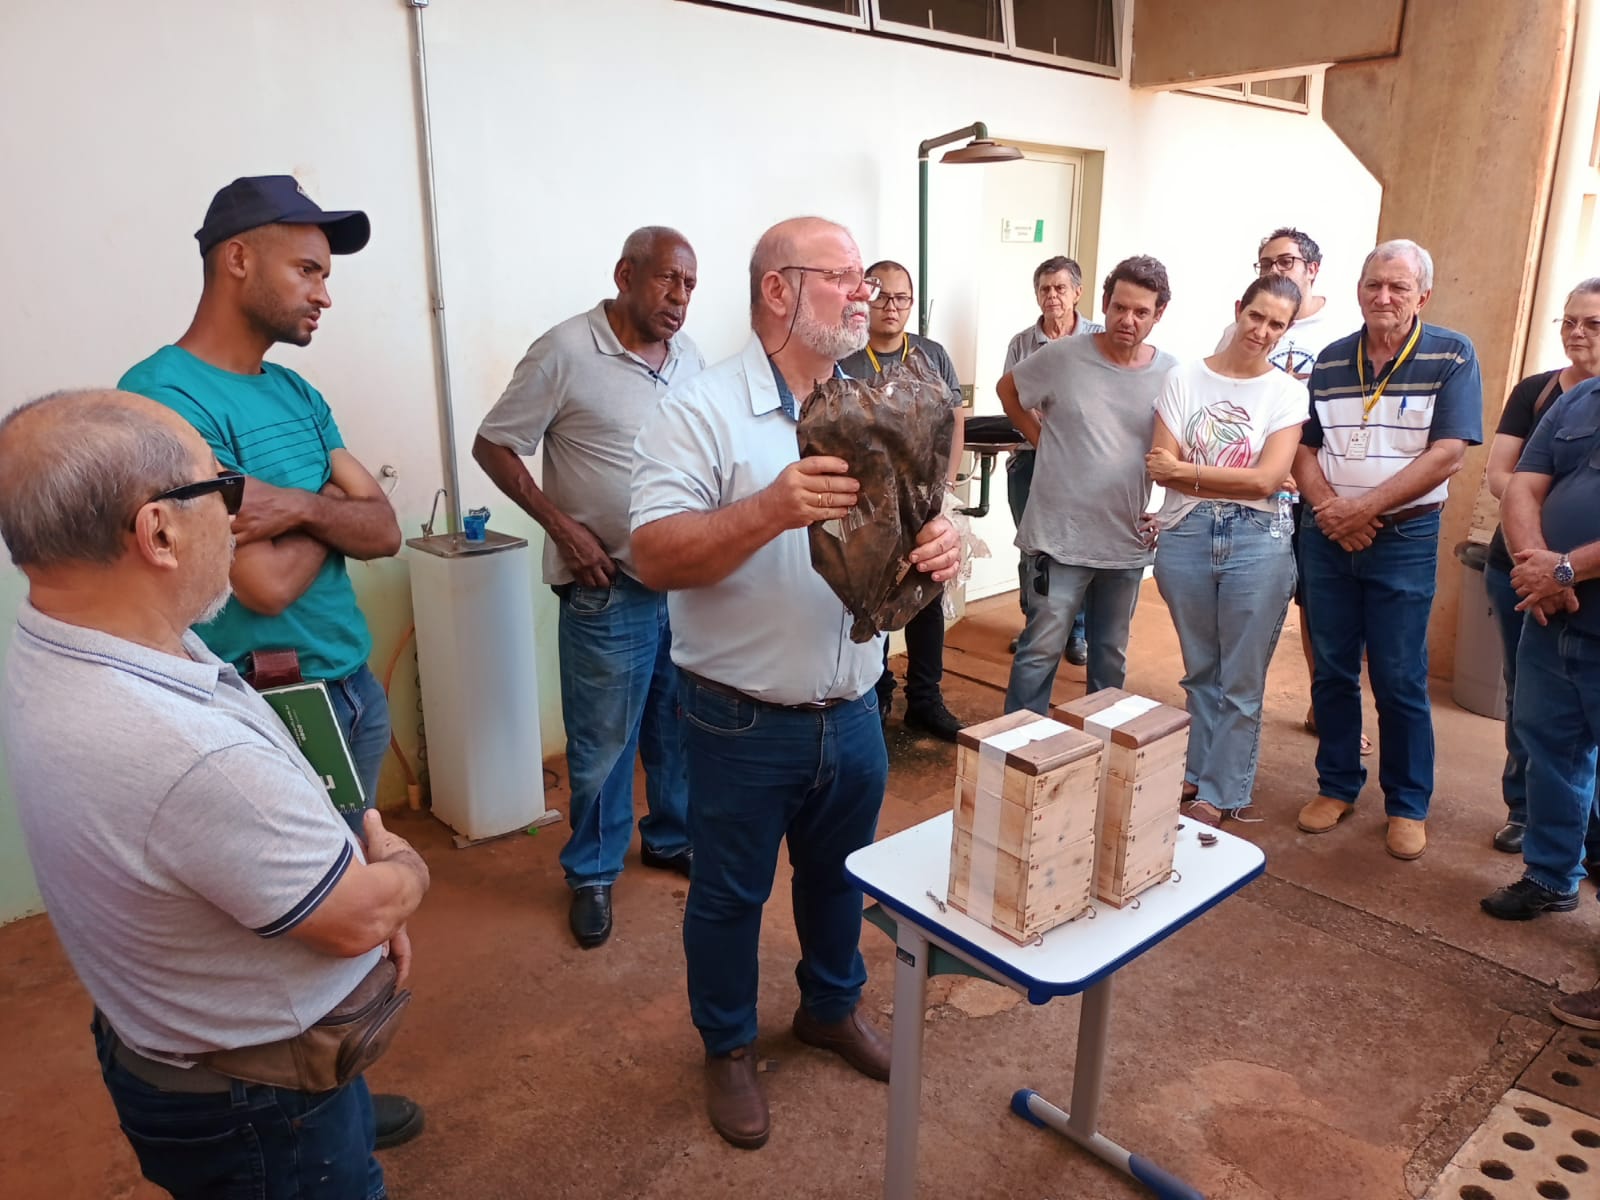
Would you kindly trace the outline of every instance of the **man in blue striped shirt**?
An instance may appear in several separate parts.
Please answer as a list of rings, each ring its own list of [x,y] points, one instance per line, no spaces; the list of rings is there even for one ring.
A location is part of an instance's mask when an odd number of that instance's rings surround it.
[[[1388,818],[1387,849],[1396,858],[1414,860],[1426,849],[1425,823],[1433,790],[1434,742],[1427,688],[1427,626],[1436,583],[1438,532],[1449,478],[1459,469],[1467,446],[1482,441],[1482,380],[1474,348],[1464,335],[1419,320],[1434,283],[1430,254],[1412,241],[1396,240],[1377,245],[1364,262],[1357,294],[1365,326],[1323,349],[1309,377],[1312,405],[1293,472],[1304,498],[1302,564],[1315,661],[1311,698],[1318,732],[1318,795],[1299,812],[1298,826],[1307,833],[1326,833],[1351,811],[1367,775],[1360,759],[1361,719],[1360,674],[1364,649],[1379,716],[1379,777]]]

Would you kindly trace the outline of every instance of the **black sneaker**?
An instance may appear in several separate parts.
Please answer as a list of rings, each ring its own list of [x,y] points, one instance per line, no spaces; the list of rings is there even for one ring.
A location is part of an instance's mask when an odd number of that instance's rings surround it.
[[[959,731],[964,727],[962,722],[952,715],[941,700],[932,703],[907,708],[902,722],[907,728],[919,730],[946,742],[956,742]]]
[[[1492,839],[1493,848],[1500,852],[1510,854],[1520,854],[1522,850],[1525,828],[1524,824],[1508,821],[1501,829],[1496,832]]]
[[[371,1098],[375,1121],[375,1148],[382,1150],[406,1143],[418,1136],[425,1126],[425,1115],[420,1105],[403,1095],[374,1093]]]
[[[1480,907],[1491,916],[1504,920],[1529,920],[1544,912],[1569,912],[1578,908],[1579,898],[1577,892],[1561,893],[1549,890],[1527,878],[1522,878],[1480,900]]]

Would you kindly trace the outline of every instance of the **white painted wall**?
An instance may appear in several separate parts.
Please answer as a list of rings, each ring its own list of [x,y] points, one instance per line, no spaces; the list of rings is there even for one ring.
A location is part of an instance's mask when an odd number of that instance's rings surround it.
[[[1156,341],[1181,355],[1210,349],[1262,231],[1287,220],[1311,229],[1327,249],[1329,285],[1347,290],[1376,226],[1378,187],[1318,119],[1175,94],[1133,95],[1124,83],[671,0],[434,0],[427,12],[458,438],[463,451],[528,340],[604,295],[621,238],[640,223],[673,223],[697,246],[702,280],[687,328],[712,358],[732,352],[744,338],[749,247],[768,224],[802,211],[830,215],[853,228],[867,256],[916,257],[916,142],[981,118],[997,136],[1107,152],[1100,262],[1147,251],[1168,262],[1176,295]],[[0,197],[0,409],[57,387],[106,382],[185,327],[200,284],[193,234],[213,190],[237,174],[294,171],[323,205],[366,207],[375,225],[370,248],[335,265],[332,309],[312,347],[277,355],[324,390],[355,453],[369,465],[398,468],[397,510],[413,536],[443,475],[433,388],[411,75],[410,8],[399,0],[165,0],[137,7],[108,0],[12,0],[0,45],[0,158],[8,182]],[[410,617],[402,563],[355,572],[384,666]],[[936,336],[969,341],[974,264],[935,245]],[[0,918],[30,910],[37,900],[20,862],[9,794],[0,787]],[[552,609],[544,592],[537,607],[545,745],[560,746]],[[466,460],[463,501],[494,507],[496,527],[529,531]],[[935,205],[959,204],[961,171],[935,166]],[[14,576],[0,586],[0,620],[8,624],[21,590]]]

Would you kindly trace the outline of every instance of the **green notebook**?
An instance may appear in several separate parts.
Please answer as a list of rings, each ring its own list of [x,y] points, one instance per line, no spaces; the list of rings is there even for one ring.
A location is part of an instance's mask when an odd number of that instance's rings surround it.
[[[341,814],[359,814],[366,806],[362,787],[325,683],[310,682],[263,689],[259,693],[276,712],[313,768],[321,778],[335,809]]]

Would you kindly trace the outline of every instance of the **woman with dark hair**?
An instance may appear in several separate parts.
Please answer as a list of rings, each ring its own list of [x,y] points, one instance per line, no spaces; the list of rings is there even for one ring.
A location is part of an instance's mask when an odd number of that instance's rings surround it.
[[[1292,324],[1302,298],[1290,279],[1268,274],[1250,283],[1237,307],[1235,331],[1226,346],[1211,357],[1174,368],[1158,397],[1148,474],[1167,489],[1154,567],[1155,577],[1178,634],[1185,667],[1183,682],[1191,721],[1183,797],[1185,814],[1215,827],[1226,817],[1240,818],[1250,804],[1257,762],[1265,676],[1296,581],[1285,486],[1310,404],[1305,384],[1273,366],[1267,356]]]
[[[1565,367],[1530,375],[1512,388],[1493,439],[1486,468],[1486,483],[1497,500],[1502,496],[1528,438],[1564,392],[1600,373],[1600,278],[1588,278],[1579,283],[1567,297],[1560,323],[1562,345],[1570,363]],[[1503,643],[1506,692],[1505,738],[1507,754],[1502,780],[1503,797],[1507,807],[1506,824],[1492,837],[1495,849],[1520,855],[1527,818],[1527,753],[1514,731],[1512,717],[1516,677],[1516,658],[1525,614],[1516,610],[1519,598],[1509,579],[1513,564],[1501,530],[1497,525],[1488,552],[1485,575],[1489,599]],[[1600,810],[1598,806],[1590,818],[1585,857],[1591,880],[1600,874]]]

